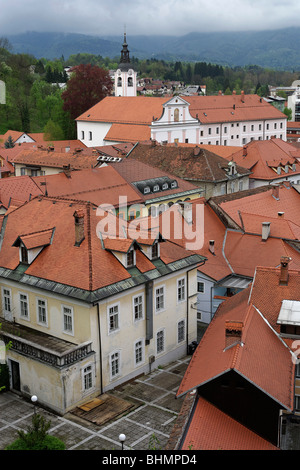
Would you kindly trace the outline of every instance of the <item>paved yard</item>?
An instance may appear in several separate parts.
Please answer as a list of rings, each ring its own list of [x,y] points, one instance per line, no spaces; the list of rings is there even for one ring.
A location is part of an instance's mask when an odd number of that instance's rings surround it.
[[[121,446],[118,437],[121,432],[126,435],[124,449],[142,450],[157,449],[163,449],[168,439],[175,420],[182,404],[182,399],[175,399],[175,395],[191,356],[187,356],[181,360],[175,362],[162,369],[156,369],[152,373],[125,384],[110,392],[114,397],[118,397],[131,402],[135,405],[131,411],[101,426],[70,413],[62,418],[37,407],[37,411],[51,421],[50,434],[56,436],[64,441],[68,450],[120,450]],[[33,411],[33,405],[28,401],[10,392],[0,394],[0,451],[17,438],[17,429],[26,429],[31,422]]]

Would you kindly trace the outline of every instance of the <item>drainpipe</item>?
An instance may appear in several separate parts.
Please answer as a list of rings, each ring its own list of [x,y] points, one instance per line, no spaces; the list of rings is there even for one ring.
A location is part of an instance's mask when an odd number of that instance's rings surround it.
[[[99,344],[99,360],[100,378],[101,383],[100,388],[100,393],[102,396],[103,392],[103,380],[102,361],[102,350],[101,337],[100,318],[100,314],[99,303],[97,303],[97,308],[98,322],[98,326]]]

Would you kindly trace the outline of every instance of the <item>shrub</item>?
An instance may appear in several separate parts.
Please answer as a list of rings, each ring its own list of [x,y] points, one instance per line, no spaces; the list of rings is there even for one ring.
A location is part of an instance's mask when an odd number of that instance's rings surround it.
[[[57,438],[53,436],[46,434],[51,425],[50,421],[46,422],[45,418],[38,414],[34,414],[32,418],[32,426],[28,426],[27,432],[20,430],[18,432],[18,439],[11,444],[6,447],[6,450],[65,450],[65,444]]]

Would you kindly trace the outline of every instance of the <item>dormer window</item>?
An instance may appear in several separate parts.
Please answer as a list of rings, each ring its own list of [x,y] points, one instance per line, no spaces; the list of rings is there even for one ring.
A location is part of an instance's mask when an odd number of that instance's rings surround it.
[[[146,194],[150,193],[150,187],[148,186],[147,185],[144,189],[144,194]]]
[[[20,263],[27,264],[31,264],[43,249],[52,243],[52,239],[54,234],[54,229],[49,229],[42,231],[24,235],[20,235],[12,245],[19,248],[19,257]]]
[[[153,244],[151,248],[151,259],[155,259],[159,257],[159,245],[157,242]]]
[[[134,249],[131,249],[126,255],[126,266],[129,268],[134,266],[135,264],[135,253]]]
[[[168,188],[168,183],[164,183],[162,186],[163,191],[164,190],[167,190]]]
[[[160,187],[159,189],[159,185],[154,185],[153,190],[153,192],[155,192],[159,191]]]
[[[20,256],[21,260],[20,261],[25,264],[28,264],[28,251],[24,245],[20,247]]]
[[[172,189],[177,188],[177,182],[176,181],[172,181],[171,186]]]

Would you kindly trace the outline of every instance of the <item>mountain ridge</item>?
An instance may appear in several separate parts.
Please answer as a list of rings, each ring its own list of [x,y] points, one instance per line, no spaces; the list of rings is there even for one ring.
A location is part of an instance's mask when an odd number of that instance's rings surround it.
[[[253,65],[281,70],[300,70],[300,58],[298,47],[300,40],[300,28],[295,27],[276,30],[260,31],[223,32],[203,33],[192,32],[182,36],[159,35],[155,36],[148,35],[126,36],[131,56],[140,59],[153,59],[171,61],[196,62],[208,62],[231,67]],[[12,45],[14,53],[26,53],[38,58],[56,59],[64,56],[65,60],[71,55],[79,53],[87,53],[112,58],[118,58],[122,49],[123,37],[114,35],[110,36],[94,36],[85,34],[58,32],[60,33],[48,32],[41,33],[32,31],[20,34],[6,36]]]

